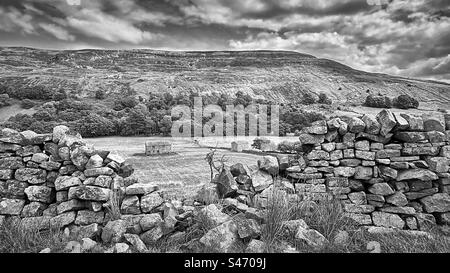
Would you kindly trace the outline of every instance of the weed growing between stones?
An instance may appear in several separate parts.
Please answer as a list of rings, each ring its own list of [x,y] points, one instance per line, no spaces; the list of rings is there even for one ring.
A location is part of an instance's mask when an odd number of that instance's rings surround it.
[[[68,241],[63,232],[59,227],[53,227],[49,229],[40,231],[36,228],[22,225],[13,219],[9,219],[0,224],[0,253],[37,253],[46,248],[50,248],[56,252],[62,251]]]

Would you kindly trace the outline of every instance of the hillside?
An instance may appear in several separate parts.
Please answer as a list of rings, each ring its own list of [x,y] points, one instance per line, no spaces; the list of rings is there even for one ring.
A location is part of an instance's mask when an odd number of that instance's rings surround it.
[[[25,86],[30,87],[41,85],[53,88],[63,88],[68,92],[83,98],[93,98],[96,90],[104,90],[108,97],[120,97],[134,89],[133,94],[146,95],[150,92],[165,92],[176,93],[184,91],[197,91],[201,94],[221,93],[234,94],[239,90],[256,98],[263,98],[283,102],[298,102],[306,91],[314,94],[325,93],[336,103],[350,105],[360,105],[368,94],[381,94],[393,97],[402,94],[408,94],[418,99],[423,107],[429,109],[450,108],[450,85],[443,83],[413,79],[363,72],[333,61],[295,52],[280,51],[198,52],[177,52],[146,50],[89,50],[61,51],[24,48],[0,48],[0,82],[19,89]]]

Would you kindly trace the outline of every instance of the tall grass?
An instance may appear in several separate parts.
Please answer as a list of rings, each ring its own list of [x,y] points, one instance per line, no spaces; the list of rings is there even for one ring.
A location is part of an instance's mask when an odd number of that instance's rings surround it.
[[[123,199],[123,193],[118,189],[113,189],[115,188],[111,189],[111,194],[109,202],[107,203],[106,210],[111,220],[119,220],[121,217],[121,203]]]
[[[15,221],[9,219],[0,226],[0,253],[37,253],[46,248],[50,248],[54,252],[59,252],[63,250],[68,240],[58,226],[50,228],[52,229],[40,231],[34,228],[26,227]]]

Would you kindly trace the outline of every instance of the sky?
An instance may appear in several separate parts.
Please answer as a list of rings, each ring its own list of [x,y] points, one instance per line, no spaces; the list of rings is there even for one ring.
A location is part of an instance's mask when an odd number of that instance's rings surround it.
[[[291,50],[337,61],[359,70],[450,82],[450,0],[0,0],[0,46],[20,46],[55,49],[71,49],[94,48],[114,49],[147,48],[169,50],[254,50],[258,49]]]

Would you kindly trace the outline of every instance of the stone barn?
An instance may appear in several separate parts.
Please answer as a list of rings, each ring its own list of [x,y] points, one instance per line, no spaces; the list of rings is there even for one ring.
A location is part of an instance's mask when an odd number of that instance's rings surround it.
[[[147,141],[145,144],[145,153],[146,155],[150,155],[167,154],[172,153],[172,143],[164,141]]]
[[[245,150],[249,149],[249,143],[246,141],[233,141],[231,144],[231,151],[236,152],[243,152],[241,151]]]

